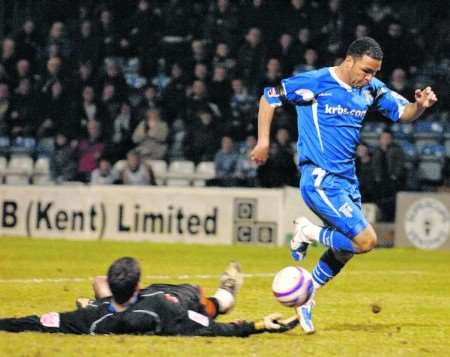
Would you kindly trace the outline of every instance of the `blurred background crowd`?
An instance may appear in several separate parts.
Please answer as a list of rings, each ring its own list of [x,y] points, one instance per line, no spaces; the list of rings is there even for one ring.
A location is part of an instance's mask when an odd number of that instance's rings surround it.
[[[158,172],[152,164],[189,162],[193,171],[206,162],[213,166],[214,177],[207,180],[208,185],[260,187],[276,187],[299,184],[295,161],[296,119],[294,107],[277,108],[269,161],[259,169],[248,160],[247,154],[255,144],[257,105],[263,88],[294,74],[340,63],[350,42],[357,38],[369,35],[381,42],[385,56],[379,77],[400,94],[413,101],[414,89],[432,85],[439,98],[437,105],[414,125],[392,125],[378,114],[369,112],[362,133],[362,143],[358,148],[357,166],[364,200],[377,203],[382,209],[387,220],[392,219],[395,193],[400,190],[438,190],[449,186],[450,128],[448,120],[450,108],[450,23],[448,1],[428,1],[328,0],[131,0],[127,1],[59,0],[8,0],[0,2],[0,149],[5,171],[19,155],[28,155],[34,165],[48,165],[48,180],[40,181],[30,176],[26,178],[27,183],[75,181],[98,184],[118,183],[147,185],[168,183],[158,179]],[[4,183],[16,183],[5,174]]]

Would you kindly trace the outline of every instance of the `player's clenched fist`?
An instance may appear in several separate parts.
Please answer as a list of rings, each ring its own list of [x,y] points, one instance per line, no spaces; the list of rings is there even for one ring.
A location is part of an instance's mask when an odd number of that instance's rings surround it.
[[[424,108],[428,108],[435,104],[437,101],[437,97],[432,88],[429,86],[422,90],[418,89],[415,92],[415,99],[418,104]]]
[[[257,163],[259,165],[263,164],[267,161],[268,157],[269,149],[269,144],[265,144],[257,143],[257,144],[251,152],[250,155],[250,159]]]

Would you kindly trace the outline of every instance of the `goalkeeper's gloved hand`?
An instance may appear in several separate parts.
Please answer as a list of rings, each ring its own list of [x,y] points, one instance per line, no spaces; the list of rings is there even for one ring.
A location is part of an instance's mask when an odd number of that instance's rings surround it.
[[[255,330],[263,332],[276,332],[281,333],[293,329],[298,323],[298,317],[295,315],[291,317],[286,319],[282,319],[282,315],[278,313],[274,313],[266,316],[261,320],[255,322]]]

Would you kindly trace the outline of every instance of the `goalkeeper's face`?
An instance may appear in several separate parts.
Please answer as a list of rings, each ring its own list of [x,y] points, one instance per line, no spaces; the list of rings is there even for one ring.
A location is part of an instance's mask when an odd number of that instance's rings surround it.
[[[381,68],[382,61],[373,58],[365,55],[361,57],[355,57],[349,56],[350,67],[350,71],[349,75],[350,81],[352,87],[361,87],[366,86]]]

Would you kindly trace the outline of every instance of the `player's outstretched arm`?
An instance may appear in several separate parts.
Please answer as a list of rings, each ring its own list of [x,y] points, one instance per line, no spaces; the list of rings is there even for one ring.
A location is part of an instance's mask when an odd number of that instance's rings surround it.
[[[257,144],[250,154],[250,158],[258,164],[264,164],[268,157],[269,148],[270,144],[270,130],[275,108],[269,104],[263,96],[262,96],[259,102],[258,121],[258,137]]]
[[[415,120],[428,108],[434,105],[438,100],[436,95],[431,87],[427,87],[423,90],[417,89],[415,92],[415,103],[410,103],[406,105],[401,117],[400,116],[400,121],[405,123],[410,122]]]

